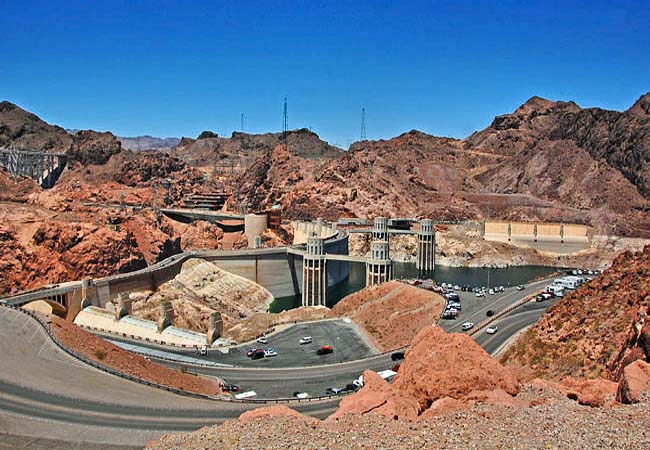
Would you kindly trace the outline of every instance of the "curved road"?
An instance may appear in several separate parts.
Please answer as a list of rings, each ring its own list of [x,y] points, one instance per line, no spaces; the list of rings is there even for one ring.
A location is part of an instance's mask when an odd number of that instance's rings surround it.
[[[102,446],[142,444],[166,432],[191,430],[238,416],[245,410],[256,408],[258,404],[219,402],[184,397],[121,379],[88,366],[60,350],[33,319],[23,313],[6,308],[0,308],[0,390],[0,434],[85,442]],[[297,368],[260,369],[252,368],[209,368],[191,367],[192,371],[217,376],[266,393],[281,393],[286,396],[297,390],[310,392],[312,396],[320,395],[325,386],[344,386],[366,369],[381,370],[393,365],[389,355],[379,355],[362,360],[332,365]],[[548,281],[531,284],[525,291],[510,290],[503,294],[486,299],[477,299],[467,293],[463,294],[463,316],[457,321],[450,321],[442,325],[450,331],[456,331],[465,320],[480,322],[488,309],[501,310],[544,286]],[[538,319],[549,304],[544,302],[527,304],[495,322],[499,327],[499,332],[491,336],[482,331],[476,334],[475,339],[490,352],[497,350],[509,337]],[[316,417],[325,417],[336,409],[339,398],[329,400],[291,404],[294,409]],[[162,362],[173,366],[177,364]]]

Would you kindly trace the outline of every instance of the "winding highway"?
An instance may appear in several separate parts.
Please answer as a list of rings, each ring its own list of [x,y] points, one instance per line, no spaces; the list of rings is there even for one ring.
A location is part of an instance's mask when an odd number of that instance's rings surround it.
[[[3,356],[0,360],[0,436],[28,437],[45,442],[83,442],[87,447],[120,448],[143,444],[165,433],[192,430],[238,416],[245,410],[257,408],[259,404],[211,401],[181,396],[121,379],[88,366],[59,349],[35,320],[21,312],[8,308],[0,308],[0,350]],[[393,366],[389,353],[355,361],[317,366],[273,368],[237,367],[210,367],[190,366],[189,371],[222,378],[259,392],[261,397],[289,397],[296,391],[307,391],[313,396],[323,395],[326,387],[347,385],[365,369],[382,370]],[[477,298],[471,293],[462,293],[464,310],[457,321],[443,321],[443,328],[456,332],[464,321],[482,322],[488,309],[498,312],[541,289],[549,281],[541,281],[530,285],[523,291],[508,289],[505,293],[486,298]],[[488,336],[482,329],[474,337],[488,352],[496,352],[512,336],[538,319],[549,304],[530,302],[496,320],[500,332]],[[326,417],[337,408],[339,397],[326,400],[291,404],[292,408],[315,417]],[[177,368],[182,365],[161,360],[163,364]]]

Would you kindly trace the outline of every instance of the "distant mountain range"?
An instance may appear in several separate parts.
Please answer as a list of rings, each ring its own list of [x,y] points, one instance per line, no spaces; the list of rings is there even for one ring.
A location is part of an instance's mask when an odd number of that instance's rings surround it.
[[[165,149],[172,148],[179,144],[181,138],[172,137],[162,138],[149,136],[149,135],[130,137],[116,137],[121,143],[123,148],[134,151],[145,151]]]
[[[174,137],[160,138],[147,135],[142,135],[144,136],[124,137],[116,136],[117,140],[121,143],[122,148],[133,151],[147,151],[167,149],[177,146],[182,139]],[[66,132],[72,134],[76,134],[81,130],[75,129],[65,129]]]

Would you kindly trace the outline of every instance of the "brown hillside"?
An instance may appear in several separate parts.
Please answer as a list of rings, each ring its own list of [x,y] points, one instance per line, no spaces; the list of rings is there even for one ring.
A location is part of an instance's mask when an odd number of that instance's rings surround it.
[[[646,247],[643,252],[636,254],[623,253],[614,262],[611,268],[589,283],[584,285],[562,299],[547,311],[538,323],[524,334],[502,358],[508,365],[515,366],[523,365],[531,370],[536,376],[553,377],[572,376],[593,378],[604,377],[617,381],[626,365],[638,359],[650,361],[650,321],[646,321],[650,305],[650,247]]]
[[[356,293],[347,296],[334,306],[333,311],[335,315],[349,317],[370,335],[379,351],[386,351],[402,347],[409,344],[421,329],[437,322],[444,307],[446,301],[438,294],[394,281],[380,285],[367,287]]]

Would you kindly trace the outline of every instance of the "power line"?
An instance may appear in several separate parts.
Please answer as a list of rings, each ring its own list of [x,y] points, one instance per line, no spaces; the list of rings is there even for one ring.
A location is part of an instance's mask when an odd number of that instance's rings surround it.
[[[366,137],[366,117],[365,108],[362,108],[362,114],[361,127],[360,140],[364,142],[367,138]]]

